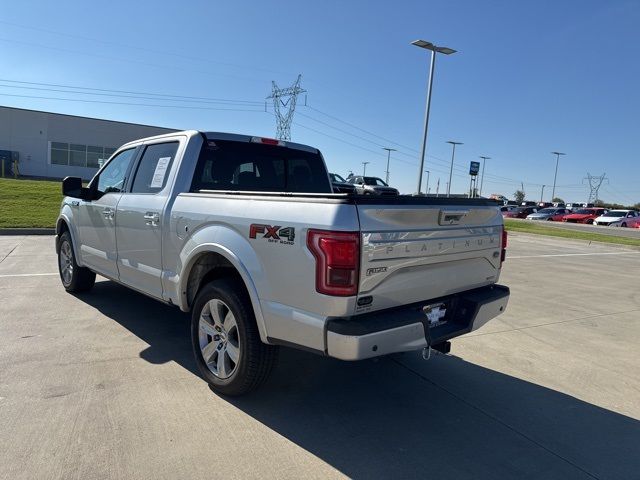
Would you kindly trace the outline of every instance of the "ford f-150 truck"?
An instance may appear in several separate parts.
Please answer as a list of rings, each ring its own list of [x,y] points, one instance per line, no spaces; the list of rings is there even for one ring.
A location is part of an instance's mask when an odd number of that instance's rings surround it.
[[[300,144],[244,135],[187,131],[137,140],[120,147],[85,188],[80,178],[68,177],[63,180],[64,197],[56,228],[56,246],[61,282],[68,292],[90,291],[98,274],[192,314],[191,339],[198,369],[215,391],[237,396],[252,390],[267,378],[281,344],[344,360],[358,360],[402,351],[435,349],[447,353],[450,339],[476,329],[505,310],[509,296],[508,288],[497,284],[505,255],[506,237],[498,204],[492,200],[412,196],[369,196],[333,193],[324,159],[317,149]]]

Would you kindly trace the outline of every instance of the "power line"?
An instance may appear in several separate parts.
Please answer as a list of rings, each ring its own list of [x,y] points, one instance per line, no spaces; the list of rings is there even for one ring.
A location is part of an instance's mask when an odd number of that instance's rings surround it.
[[[179,102],[198,103],[226,105],[251,106],[260,107],[263,105],[259,102],[238,101],[222,99],[216,100],[199,100],[183,98],[167,98],[160,96],[149,96],[133,95],[115,94],[92,92],[85,92],[70,90],[50,88],[13,85],[4,85],[0,84],[0,87],[41,91],[79,95],[85,95],[116,98],[123,98],[145,100]]]
[[[185,109],[206,110],[231,111],[238,111],[261,112],[264,110],[258,109],[221,108],[215,107],[202,107],[187,105],[171,105],[153,104],[124,102],[118,102],[95,100],[56,97],[36,96],[0,93],[0,96],[4,96],[22,98],[39,99],[74,102],[87,103],[92,103],[116,105],[139,106],[148,107],[171,108]]]
[[[187,55],[161,50],[156,50],[144,47],[128,44],[79,35],[75,34],[21,24],[0,20],[0,24],[30,30],[81,40],[86,40],[127,49],[134,49],[139,51],[161,55],[166,55],[195,61],[202,62],[203,58],[194,56]],[[222,62],[215,59],[207,58],[207,62],[221,65],[250,70],[258,70],[270,73],[283,74],[289,75],[291,73],[260,67],[244,65],[227,62]]]
[[[262,106],[263,102],[259,101],[242,100],[192,96],[179,95],[160,93],[109,89],[86,87],[62,84],[22,81],[0,78],[0,82],[11,83],[15,83],[23,85],[34,85],[48,87],[55,87],[79,90],[85,90],[98,93],[75,92],[66,90],[50,90],[53,91],[61,91],[67,93],[72,93],[100,95],[104,92],[108,92],[114,94],[143,95],[157,97],[171,97],[166,100],[174,99],[203,102],[226,102],[248,104],[258,106]],[[0,85],[11,88],[29,88],[36,89],[35,87]]]

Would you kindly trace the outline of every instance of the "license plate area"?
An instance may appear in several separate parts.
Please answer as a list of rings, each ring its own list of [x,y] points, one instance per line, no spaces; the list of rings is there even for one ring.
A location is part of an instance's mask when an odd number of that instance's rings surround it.
[[[462,297],[454,296],[447,299],[430,303],[423,306],[422,311],[426,318],[425,325],[427,341],[431,346],[452,337],[466,333],[470,330],[474,314],[477,307],[471,302]]]
[[[438,303],[429,304],[422,307],[423,312],[427,318],[427,321],[430,328],[432,328],[446,324],[448,320],[447,315],[447,304],[444,302],[436,302]]]

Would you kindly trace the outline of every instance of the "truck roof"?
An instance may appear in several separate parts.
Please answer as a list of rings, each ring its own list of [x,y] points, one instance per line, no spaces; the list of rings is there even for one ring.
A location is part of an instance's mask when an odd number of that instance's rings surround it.
[[[223,132],[205,132],[194,130],[184,130],[139,139],[126,143],[124,146],[146,141],[172,137],[179,135],[184,135],[188,136],[201,135],[205,137],[208,141],[225,140],[229,141],[246,142],[256,141],[255,139],[277,140],[269,137],[264,137],[253,135],[239,134]],[[278,140],[286,147],[306,151],[312,153],[317,153],[320,151],[317,148],[289,141]]]

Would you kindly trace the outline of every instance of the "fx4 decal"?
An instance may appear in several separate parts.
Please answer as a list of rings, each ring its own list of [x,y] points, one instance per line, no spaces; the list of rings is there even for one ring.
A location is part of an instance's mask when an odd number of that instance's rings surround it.
[[[251,224],[250,227],[249,237],[253,239],[258,238],[258,235],[272,243],[276,243],[293,245],[295,237],[295,227],[288,227],[274,226],[263,224]]]

